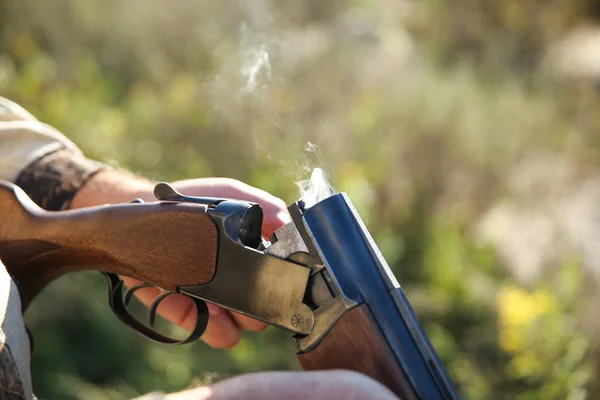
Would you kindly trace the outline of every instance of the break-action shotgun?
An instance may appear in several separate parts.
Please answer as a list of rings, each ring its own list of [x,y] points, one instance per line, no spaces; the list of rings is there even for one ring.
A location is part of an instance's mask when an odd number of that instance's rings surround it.
[[[153,341],[169,344],[183,344],[199,338],[209,322],[206,301],[257,319],[292,333],[297,349],[297,358],[303,370],[346,369],[361,372],[384,384],[403,400],[430,399],[458,399],[458,395],[402,290],[348,196],[343,193],[335,193],[309,207],[301,198],[287,208],[293,220],[280,228],[266,242],[261,235],[263,212],[258,204],[238,200],[184,196],[164,182],[155,186],[156,202],[133,202],[54,212],[45,211],[34,203],[20,187],[0,180],[0,258],[19,287],[24,310],[46,285],[63,274],[79,270],[101,271],[108,279],[110,306],[123,323]],[[177,341],[153,330],[154,315],[160,302],[171,293],[179,293],[193,300],[198,314],[196,325],[187,338]],[[129,313],[126,304],[136,290],[147,285],[163,289],[150,308],[150,325],[142,323]],[[132,277],[145,283],[125,290],[120,276]]]

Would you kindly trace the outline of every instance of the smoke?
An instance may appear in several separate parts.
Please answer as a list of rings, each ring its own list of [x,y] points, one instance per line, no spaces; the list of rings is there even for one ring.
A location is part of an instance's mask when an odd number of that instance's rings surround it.
[[[305,205],[305,208],[309,208],[321,201],[335,194],[335,191],[328,181],[323,170],[320,168],[314,168],[311,175],[310,179],[296,182],[296,184],[300,190],[300,196]]]
[[[271,60],[271,53],[276,50],[277,42],[275,36],[272,16],[268,6],[265,1],[255,1],[251,3],[242,2],[246,18],[241,24],[240,32],[239,53],[242,64],[238,71],[240,75],[242,85],[239,89],[239,94],[250,94],[254,93],[264,97],[267,89],[273,78]]]
[[[294,105],[282,112],[280,96],[286,91],[285,66],[282,71],[283,56],[290,57],[290,47],[285,44],[285,38],[288,34],[287,28],[274,18],[269,5],[265,0],[250,2],[239,2],[241,19],[238,23],[239,31],[236,42],[229,46],[223,46],[221,67],[210,83],[204,87],[210,93],[212,106],[224,120],[232,124],[230,129],[244,129],[251,137],[256,157],[268,160],[276,165],[276,174],[283,179],[293,181],[300,190],[300,194],[306,202],[313,202],[324,197],[333,190],[325,178],[324,166],[325,160],[318,145],[309,141],[301,142],[296,146],[285,149],[285,155],[272,144],[278,140],[279,135],[292,135],[302,133],[292,112]],[[254,127],[259,127],[260,131],[256,131]]]
[[[245,79],[245,84],[242,91],[248,92],[252,92],[256,89],[260,82],[268,82],[271,78],[271,65],[269,59],[269,54],[265,45],[262,45],[247,65],[242,68],[241,72]]]
[[[271,118],[274,113],[273,107],[270,105],[268,89],[274,78],[273,73],[273,54],[278,52],[278,46],[273,19],[266,1],[256,1],[250,2],[240,1],[234,15],[240,15],[228,23],[218,24],[214,34],[215,44],[214,56],[219,61],[219,68],[211,78],[202,85],[202,92],[209,96],[210,104],[223,120],[234,123],[250,118]],[[238,33],[232,37],[225,32],[232,29]]]
[[[324,160],[319,146],[309,141],[300,157],[304,161],[299,161],[297,168],[302,174],[310,173],[309,179],[297,179],[295,183],[299,190],[300,199],[305,203],[305,208],[309,208],[321,201],[333,195],[336,191],[327,178],[324,168]],[[321,166],[323,167],[315,167],[315,165]]]

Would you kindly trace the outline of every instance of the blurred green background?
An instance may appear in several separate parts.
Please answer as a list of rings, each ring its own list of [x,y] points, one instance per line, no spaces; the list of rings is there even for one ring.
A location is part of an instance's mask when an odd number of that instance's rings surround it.
[[[289,203],[299,197],[295,181],[307,178],[313,167],[322,167],[337,190],[348,192],[395,272],[460,393],[469,399],[592,399],[597,390],[600,321],[595,310],[599,299],[600,243],[600,100],[600,7],[592,0],[321,1],[79,0],[0,0],[0,94],[21,104],[40,119],[64,132],[92,158],[119,165],[158,181],[208,176],[230,176],[271,192]],[[105,280],[99,274],[79,273],[55,281],[35,302],[25,317],[36,341],[33,356],[34,389],[41,399],[126,399],[155,390],[172,391],[249,371],[298,369],[290,336],[274,329],[258,334],[245,333],[240,346],[228,351],[210,349],[202,343],[175,348],[152,344],[121,325],[108,308]]]

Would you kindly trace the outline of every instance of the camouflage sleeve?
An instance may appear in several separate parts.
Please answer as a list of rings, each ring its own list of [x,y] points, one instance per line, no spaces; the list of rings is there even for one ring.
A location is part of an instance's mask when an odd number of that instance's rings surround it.
[[[77,190],[93,175],[107,166],[90,160],[85,157],[77,146],[56,129],[39,121],[31,114],[19,105],[0,96],[0,179],[10,181],[18,185],[40,206],[49,210],[60,210],[68,208]]]

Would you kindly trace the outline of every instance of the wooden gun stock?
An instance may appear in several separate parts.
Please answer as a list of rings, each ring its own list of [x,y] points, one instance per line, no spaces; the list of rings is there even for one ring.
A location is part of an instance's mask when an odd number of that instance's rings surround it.
[[[24,310],[31,301],[48,283],[66,273],[79,270],[92,270],[112,273],[135,278],[173,292],[178,286],[204,284],[212,278],[216,267],[218,234],[216,226],[202,205],[182,203],[149,203],[112,205],[57,212],[48,212],[36,205],[18,186],[0,180],[0,258],[20,288]],[[156,235],[160,235],[161,246],[156,246]]]
[[[366,305],[361,305],[345,313],[341,319],[323,339],[319,346],[310,352],[297,354],[297,358],[303,370],[314,370],[345,369],[355,371],[368,376],[382,383],[403,400],[416,399],[415,394],[407,391],[408,385],[405,377],[382,337],[371,313]]]

